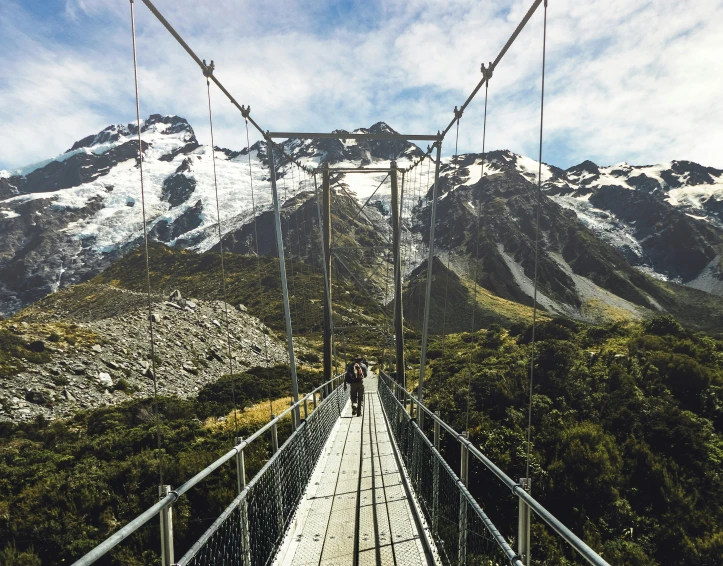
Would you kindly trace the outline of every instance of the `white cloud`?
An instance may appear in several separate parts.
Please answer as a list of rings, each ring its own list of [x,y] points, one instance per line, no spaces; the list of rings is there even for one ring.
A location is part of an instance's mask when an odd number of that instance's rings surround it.
[[[454,106],[462,103],[480,78],[479,64],[493,59],[529,6],[529,0],[483,3],[470,0],[370,2],[359,6],[355,19],[340,19],[337,5],[308,1],[183,3],[159,0],[154,3],[202,58],[215,61],[219,78],[242,104],[250,104],[256,121],[269,130],[311,130],[352,129],[385,120],[398,130],[413,133],[433,133],[449,124]],[[564,167],[589,158],[602,164],[622,161],[652,163],[685,158],[722,168],[723,118],[718,100],[723,89],[721,54],[723,50],[723,0],[703,0],[693,5],[670,0],[642,3],[615,0],[599,4],[556,0],[549,5],[544,159]],[[14,0],[0,8],[0,38],[7,52],[0,82],[0,167],[15,167],[62,152],[76,140],[111,123],[131,121],[135,115],[128,5],[109,0],[67,0],[61,13],[53,17],[29,14]],[[497,68],[490,86],[487,148],[507,148],[536,157],[538,140],[542,20],[541,7]],[[142,113],[175,113],[190,119],[202,141],[208,140],[205,84],[199,69],[139,0],[136,4]],[[213,97],[217,144],[237,148],[244,144],[243,120],[216,88]],[[460,152],[481,150],[483,90],[466,111],[460,129]],[[445,154],[453,151],[454,137],[445,139]]]

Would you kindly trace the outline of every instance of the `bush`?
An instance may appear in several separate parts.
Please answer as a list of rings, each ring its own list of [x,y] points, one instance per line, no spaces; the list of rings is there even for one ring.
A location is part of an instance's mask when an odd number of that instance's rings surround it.
[[[685,332],[682,325],[669,315],[656,317],[651,319],[644,324],[645,331],[646,333],[660,336],[670,335],[677,336],[682,336]]]

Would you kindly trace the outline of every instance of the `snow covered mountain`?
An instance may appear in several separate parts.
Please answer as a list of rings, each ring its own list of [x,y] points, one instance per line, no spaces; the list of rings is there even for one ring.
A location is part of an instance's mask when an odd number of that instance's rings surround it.
[[[63,155],[19,170],[0,173],[0,313],[9,314],[55,290],[94,276],[142,240],[144,205],[150,237],[168,244],[205,252],[218,244],[219,232],[211,148],[199,143],[191,126],[182,117],[154,115],[142,123],[145,203],[141,195],[137,157],[137,131],[134,124],[111,126],[74,143]],[[723,296],[720,260],[723,243],[723,172],[684,161],[655,166],[598,166],[588,161],[565,171],[543,163],[542,174],[545,202],[543,253],[549,265],[542,275],[550,310],[577,316],[590,296],[627,311],[657,308],[643,273]],[[485,254],[485,271],[477,278],[483,287],[512,301],[529,302],[529,261],[530,215],[538,162],[506,150],[487,153],[482,181],[480,153],[444,159],[441,169],[439,246],[457,272],[471,278],[477,203],[484,208],[485,229],[498,228],[478,253]],[[256,205],[261,253],[275,253],[269,212],[271,199],[266,145],[257,143],[248,150],[215,149],[221,229],[226,249],[242,253],[252,252],[250,223]],[[353,237],[377,246],[387,238],[390,183],[384,174],[338,174],[332,179],[336,197],[336,217],[342,222],[354,221]],[[292,139],[284,142],[285,150],[306,165],[326,163],[353,168],[373,164],[383,168],[394,158],[403,169],[422,151],[411,143]],[[410,273],[423,261],[430,192],[435,170],[427,162],[404,178],[405,272]],[[276,156],[278,185],[284,208],[285,236],[299,251],[313,246],[299,241],[294,227],[313,224],[314,183]],[[365,200],[374,195],[368,217],[356,214],[354,200]],[[394,131],[382,122],[357,132]],[[503,201],[507,220],[494,213]]]
[[[199,144],[192,128],[184,118],[153,114],[141,126],[144,155],[145,204],[142,200],[137,159],[137,129],[134,124],[110,126],[73,144],[67,153],[15,171],[0,171],[0,299],[0,314],[8,314],[60,288],[90,278],[140,242],[143,232],[143,204],[151,238],[167,243],[205,252],[218,242],[218,222],[211,147]],[[253,218],[253,204],[258,215],[272,206],[266,145],[258,143],[240,151],[215,148],[222,233],[233,233]],[[305,164],[333,163],[354,166],[373,162],[387,163],[395,157],[402,167],[421,152],[415,145],[395,142],[311,141],[289,140],[283,145]],[[280,197],[285,201],[313,188],[313,182],[277,158]],[[384,176],[354,175],[347,184],[342,176],[334,180],[344,193],[363,199],[371,195]],[[392,131],[385,123],[379,123],[358,132]]]
[[[575,212],[578,219],[598,237],[621,252],[630,264],[657,278],[678,283],[723,296],[723,171],[686,161],[679,161],[653,166],[632,166],[625,163],[601,168],[589,160],[578,165],[565,170],[542,163],[542,186],[547,196],[559,205]],[[530,182],[537,184],[538,162],[505,150],[489,152],[485,165],[485,176],[503,173],[516,174]],[[457,163],[449,161],[443,169],[449,180],[443,187],[474,184],[480,180],[482,158],[480,154],[460,155]],[[450,182],[457,167],[458,182]]]

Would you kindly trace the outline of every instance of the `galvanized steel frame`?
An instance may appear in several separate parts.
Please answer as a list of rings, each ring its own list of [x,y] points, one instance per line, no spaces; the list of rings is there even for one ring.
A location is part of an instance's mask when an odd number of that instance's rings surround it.
[[[471,530],[468,519],[470,515],[476,516],[486,530],[486,534],[497,546],[497,552],[503,554],[512,566],[525,566],[506,540],[469,492],[463,479],[458,477],[435,446],[420,429],[412,414],[407,413],[405,400],[400,401],[400,386],[386,374],[380,372],[379,394],[391,432],[400,450],[413,484],[424,485],[421,473],[425,472],[432,474],[434,494],[432,504],[425,507],[427,521],[432,527],[432,535],[440,557],[445,565],[465,564],[467,559],[467,540]],[[459,499],[457,532],[454,550],[445,550],[447,546],[439,528],[439,503],[436,492],[439,488],[440,471],[455,484]],[[428,453],[432,453],[432,461],[423,460],[421,447]]]
[[[397,383],[384,373],[380,371],[380,396],[384,389],[390,390],[394,399],[402,399],[399,402],[402,407],[406,406],[407,401],[416,404],[417,410],[423,412],[448,433],[476,459],[490,471],[539,517],[583,558],[589,563],[595,566],[610,566],[607,562],[563,524],[542,505],[529,494],[522,485],[508,476],[464,436],[442,420],[439,416],[417,400],[407,391],[402,389]],[[470,505],[474,508],[477,504],[472,498]],[[426,435],[419,431],[420,435],[428,442]],[[443,460],[442,465],[447,465]]]
[[[334,395],[336,391],[344,391],[339,386],[343,384],[343,375],[338,375],[318,387],[285,410],[250,436],[242,441],[221,457],[181,485],[127,524],[73,564],[73,566],[86,566],[92,564],[107,553],[153,518],[157,516],[164,510],[174,504],[179,498],[206,478],[228,461],[234,459],[247,447],[264,435],[272,430],[288,415],[292,414],[299,406],[311,399],[316,408],[312,415],[325,404],[329,405],[333,399],[336,403],[338,414],[341,414],[341,400],[336,397],[345,393]],[[316,395],[321,395],[323,399],[317,406]],[[267,468],[262,468],[257,477]],[[302,425],[296,432],[304,428]],[[248,484],[244,490],[248,490]]]

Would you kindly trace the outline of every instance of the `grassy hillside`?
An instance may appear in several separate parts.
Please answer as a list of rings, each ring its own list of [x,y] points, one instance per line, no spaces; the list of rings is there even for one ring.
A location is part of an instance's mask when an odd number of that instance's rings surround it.
[[[86,283],[72,287],[46,297],[27,310],[37,315],[52,313],[78,320],[116,316],[132,308],[137,308],[140,298],[122,294],[122,289],[145,292],[147,288],[145,254],[143,248],[138,248]],[[153,244],[150,248],[150,282],[154,300],[165,300],[174,289],[179,289],[184,297],[223,301],[220,254],[211,252],[200,254],[192,251],[168,247],[161,244]],[[278,258],[245,256],[228,253],[224,255],[225,263],[227,298],[231,305],[243,304],[253,314],[274,330],[285,331]],[[320,271],[306,263],[286,261],[293,330],[295,334],[321,333],[323,320],[323,279]],[[334,281],[333,297],[335,314],[357,324],[373,324],[380,316],[379,306],[363,293],[358,291],[350,279],[340,278]]]
[[[492,324],[500,324],[508,327],[513,324],[532,321],[533,308],[501,297],[478,285],[475,290],[473,282],[462,278],[453,271],[447,268],[436,256],[434,260],[431,294],[430,317],[430,332],[437,334],[470,331],[472,327],[473,309],[475,328],[482,328]],[[422,328],[426,287],[427,263],[425,260],[413,273],[404,290],[404,316],[407,324],[418,330]],[[549,318],[544,312],[538,311],[538,316],[545,320]]]
[[[68,564],[77,559],[157,500],[159,458],[155,421],[150,400],[141,400],[114,407],[81,412],[70,420],[49,422],[41,420],[21,425],[0,423],[0,563],[4,566],[31,566]],[[159,399],[163,482],[177,487],[231,448],[235,435],[248,436],[266,423],[272,410],[268,399],[275,399],[273,411],[278,414],[290,404],[289,368],[285,366],[274,368],[255,368],[235,377],[235,391],[239,413],[233,415],[229,379],[225,378],[202,389],[195,400]],[[174,526],[177,556],[182,555],[236,495],[235,467],[229,463],[174,505]],[[99,564],[136,566],[157,563],[159,546],[157,522],[152,522],[122,544]],[[247,472],[251,478],[270,455],[267,439],[262,439],[245,452]],[[299,369],[301,390],[310,390],[322,380],[318,373]],[[280,432],[282,441],[290,432],[288,423]]]
[[[723,341],[687,331],[670,317],[657,317],[645,323],[618,323],[593,327],[556,319],[538,326],[532,406],[532,441],[531,472],[535,497],[613,564],[680,565],[713,566],[723,555]],[[496,325],[478,333],[449,336],[443,356],[439,344],[431,344],[439,353],[432,362],[426,393],[428,404],[459,430],[464,430],[468,407],[471,439],[512,478],[525,477],[530,328],[520,324],[508,332]],[[472,492],[505,534],[515,536],[517,508],[506,489],[477,464],[472,468]],[[534,521],[535,563],[549,565],[572,564],[568,550],[557,544],[544,525]],[[451,461],[458,462],[458,454],[450,453]]]

